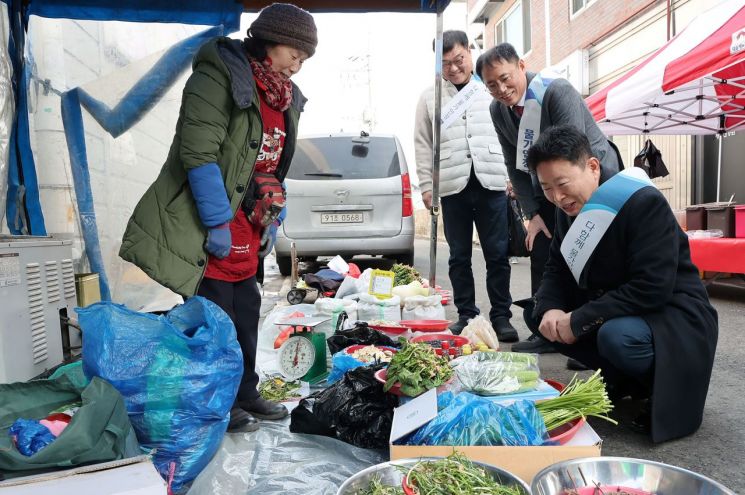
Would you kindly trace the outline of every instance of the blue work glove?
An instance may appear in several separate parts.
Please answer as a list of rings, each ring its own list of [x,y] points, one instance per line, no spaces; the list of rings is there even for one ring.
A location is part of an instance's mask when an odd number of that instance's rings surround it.
[[[229,255],[231,249],[232,239],[229,224],[226,223],[219,226],[208,229],[207,238],[205,247],[208,252],[219,259],[223,259]]]
[[[215,163],[207,163],[191,169],[187,173],[190,186],[202,224],[207,228],[207,237],[204,248],[211,254],[219,258],[228,256],[231,246],[231,236],[228,222],[232,219],[232,212],[219,166]]]
[[[261,239],[260,246],[261,244],[261,250],[259,253],[259,258],[264,258],[270,253],[273,248],[276,241],[277,229],[279,225],[279,221],[275,221],[264,229]]]

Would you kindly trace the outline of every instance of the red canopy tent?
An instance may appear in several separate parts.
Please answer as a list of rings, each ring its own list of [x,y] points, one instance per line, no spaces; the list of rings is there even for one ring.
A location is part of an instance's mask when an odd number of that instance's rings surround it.
[[[721,134],[745,127],[745,0],[725,0],[696,18],[681,32],[628,73],[604,89],[588,97],[587,103],[596,121],[607,135],[667,134],[686,134],[690,135]],[[721,139],[719,163],[721,168]]]

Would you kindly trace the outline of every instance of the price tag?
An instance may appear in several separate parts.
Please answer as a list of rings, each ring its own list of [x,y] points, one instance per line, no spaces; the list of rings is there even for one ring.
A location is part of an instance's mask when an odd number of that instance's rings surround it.
[[[372,272],[370,280],[370,285],[368,293],[380,299],[384,299],[391,298],[395,275],[392,271],[378,270],[377,269]]]

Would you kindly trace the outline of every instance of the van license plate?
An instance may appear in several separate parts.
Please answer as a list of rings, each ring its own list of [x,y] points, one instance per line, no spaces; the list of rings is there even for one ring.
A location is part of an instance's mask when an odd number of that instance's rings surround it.
[[[330,213],[328,214],[321,214],[321,224],[359,223],[363,223],[363,213]]]

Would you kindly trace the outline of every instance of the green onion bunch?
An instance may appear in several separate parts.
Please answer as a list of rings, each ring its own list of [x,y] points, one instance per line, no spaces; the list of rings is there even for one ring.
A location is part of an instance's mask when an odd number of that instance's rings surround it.
[[[409,470],[407,474],[408,485],[419,495],[461,495],[482,494],[505,495],[524,495],[525,491],[519,486],[506,486],[497,481],[481,467],[473,463],[461,453],[455,452],[448,457],[435,461],[422,461]]]
[[[383,484],[379,476],[373,475],[370,480],[369,486],[363,490],[358,490],[355,495],[403,495],[404,492],[400,484],[394,487],[388,486]]]
[[[614,424],[618,423],[606,415],[613,409],[613,407],[598,369],[591,377],[584,381],[577,379],[576,374],[559,396],[555,398],[537,402],[536,407],[542,416],[548,432],[579,417],[585,418],[591,416],[601,418]]]

